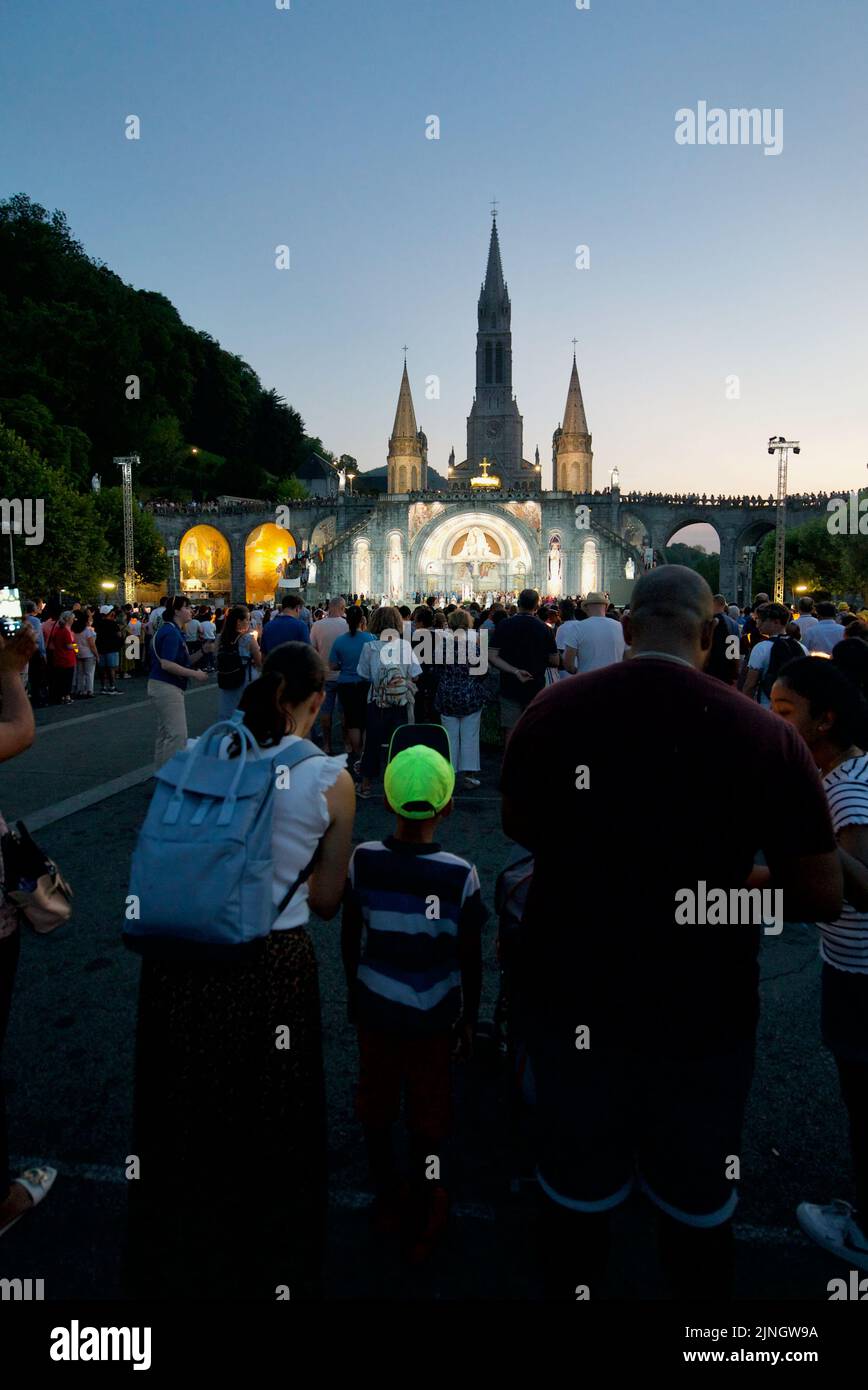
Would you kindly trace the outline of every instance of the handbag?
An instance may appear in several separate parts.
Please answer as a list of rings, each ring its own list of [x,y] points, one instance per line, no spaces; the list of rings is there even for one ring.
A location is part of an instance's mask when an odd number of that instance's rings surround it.
[[[4,874],[3,891],[6,899],[21,912],[36,932],[46,935],[71,917],[73,893],[57,866],[32,839],[23,822],[18,821],[17,831],[7,830],[0,840],[0,851]]]

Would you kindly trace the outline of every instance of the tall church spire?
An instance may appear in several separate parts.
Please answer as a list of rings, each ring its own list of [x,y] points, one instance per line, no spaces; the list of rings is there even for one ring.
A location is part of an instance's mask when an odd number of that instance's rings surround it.
[[[392,436],[392,440],[399,439],[414,438],[417,434],[417,426],[411,390],[408,377],[406,357],[405,357],[397,407]]]
[[[512,360],[511,308],[507,284],[503,273],[495,204],[493,208],[485,276],[478,299],[478,329],[476,337],[476,387],[474,400],[467,421],[467,458],[451,470],[451,484],[455,489],[468,485],[471,478],[479,473],[483,458],[487,458],[493,473],[501,479],[503,488],[525,486],[531,491],[539,491],[539,472],[523,456],[523,423],[513,391]]]
[[[393,430],[389,442],[387,461],[387,493],[402,493],[427,487],[427,441],[417,425],[405,357]]]
[[[574,348],[572,368],[562,426],[555,433],[553,439],[553,490],[582,493],[590,492],[592,485],[592,438],[588,430]]]
[[[576,358],[574,352],[572,369],[562,427],[565,434],[587,435],[588,431],[577,367]]]
[[[496,218],[492,222],[485,278],[480,294],[478,305],[478,327],[480,331],[491,331],[508,332],[510,327],[511,308],[506,284],[503,273]]]

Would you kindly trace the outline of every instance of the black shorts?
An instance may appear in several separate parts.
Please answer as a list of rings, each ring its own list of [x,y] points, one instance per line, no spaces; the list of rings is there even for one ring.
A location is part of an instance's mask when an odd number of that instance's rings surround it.
[[[724,1054],[694,1056],[690,1038],[685,1039],[683,1052],[656,1051],[651,1037],[645,1053],[594,1049],[577,1050],[575,1036],[565,1027],[563,1036],[533,1029],[529,1050],[536,1094],[538,1181],[553,1201],[576,1211],[603,1212],[625,1201],[636,1180],[652,1201],[668,1215],[690,1226],[713,1227],[731,1218],[737,1202],[733,1162],[741,1153],[741,1129],[753,1071],[754,1041],[736,1044]]]
[[[835,1056],[851,1062],[868,1064],[868,974],[841,970],[824,961],[822,969],[821,1028],[823,1042]]]
[[[366,708],[369,683],[365,681],[338,683],[337,691],[342,710],[344,727],[348,729],[364,729],[366,721]]]

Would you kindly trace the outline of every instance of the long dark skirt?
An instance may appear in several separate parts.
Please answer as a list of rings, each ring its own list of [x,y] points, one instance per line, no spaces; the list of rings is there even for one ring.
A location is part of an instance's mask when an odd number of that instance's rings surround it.
[[[129,1180],[130,1224],[125,1276],[130,1293],[137,1297],[275,1299],[283,1286],[292,1300],[319,1296],[326,1199],[325,1105],[317,966],[311,939],[303,929],[272,932],[257,960],[243,966],[143,962],[138,1015],[132,1155],[140,1159],[140,1177]]]

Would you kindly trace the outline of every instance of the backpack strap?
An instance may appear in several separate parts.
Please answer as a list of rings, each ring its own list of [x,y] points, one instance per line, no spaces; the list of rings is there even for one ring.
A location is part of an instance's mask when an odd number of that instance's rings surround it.
[[[284,912],[299,887],[310,877],[320,854],[322,841],[320,841],[308,863],[285,894],[278,905],[275,920]]]
[[[308,739],[301,739],[284,755],[283,764],[290,770],[313,757],[322,757],[326,756],[323,750],[319,748]]]
[[[314,757],[325,757],[325,753],[307,739],[302,739],[286,753],[284,764],[289,770]],[[322,841],[319,841],[311,858],[278,904],[275,921],[284,912],[298,889],[311,875],[320,854]]]

